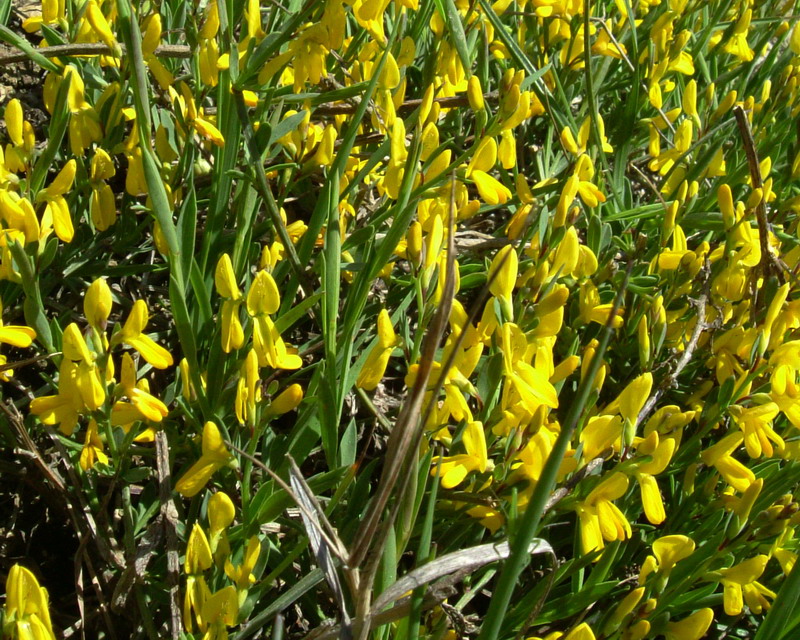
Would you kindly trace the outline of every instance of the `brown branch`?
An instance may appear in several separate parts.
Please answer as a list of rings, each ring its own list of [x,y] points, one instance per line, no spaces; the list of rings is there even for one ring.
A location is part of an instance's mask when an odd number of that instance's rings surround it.
[[[171,479],[169,459],[169,448],[166,431],[159,429],[156,433],[155,439],[159,493],[160,509],[166,540],[167,561],[168,573],[170,620],[170,637],[174,640],[180,639],[182,626],[181,617],[181,609],[179,603],[179,575],[180,569],[176,528],[178,521],[178,513],[172,497]]]
[[[103,43],[71,43],[69,44],[37,48],[36,52],[48,58],[60,57],[79,56],[113,55],[112,49]],[[172,45],[168,44],[157,47],[154,52],[155,57],[180,58],[186,59],[192,57],[192,49],[186,45]],[[0,65],[23,62],[29,59],[26,53],[14,53],[8,55],[0,56]],[[121,50],[125,52],[125,46],[120,44]]]
[[[358,106],[357,104],[322,104],[314,109],[314,115],[323,116],[329,116],[354,113]],[[451,108],[469,105],[468,95],[463,94],[447,97],[434,98],[434,102],[438,103],[442,108]],[[422,104],[422,99],[410,99],[403,102],[398,108],[398,112],[407,112],[412,111],[417,108]],[[483,95],[486,101],[494,101],[498,100],[499,96],[498,92],[490,92]]]
[[[753,188],[763,190],[763,184],[758,156],[749,120],[743,108],[738,104],[733,110],[742,139],[747,159]],[[760,268],[766,278],[772,273],[779,275],[784,271],[777,262],[768,242],[770,230],[770,226],[767,217],[765,198],[763,194],[755,210],[759,231],[759,240],[761,252]]]
[[[684,349],[683,353],[677,362],[673,371],[667,375],[659,386],[648,399],[639,414],[636,424],[641,424],[653,410],[661,397],[667,390],[675,385],[680,374],[689,363],[697,347],[702,331],[707,328],[706,321],[706,304],[710,296],[709,292],[710,270],[707,264],[704,268],[705,272],[704,292],[693,302],[697,309],[696,322],[689,340]]]

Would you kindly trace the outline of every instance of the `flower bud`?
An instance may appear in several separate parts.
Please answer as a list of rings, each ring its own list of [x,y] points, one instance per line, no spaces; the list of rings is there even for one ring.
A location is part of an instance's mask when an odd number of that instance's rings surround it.
[[[104,331],[109,317],[112,305],[112,298],[111,291],[104,278],[98,278],[90,285],[85,294],[84,299],[84,315],[91,326],[98,331]]]

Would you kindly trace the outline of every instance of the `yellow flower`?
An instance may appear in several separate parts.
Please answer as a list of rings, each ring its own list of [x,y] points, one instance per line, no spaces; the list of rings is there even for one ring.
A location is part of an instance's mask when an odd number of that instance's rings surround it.
[[[68,436],[72,434],[77,424],[80,413],[84,410],[84,406],[78,385],[78,365],[65,356],[62,361],[59,371],[58,393],[54,395],[36,397],[31,401],[30,408],[31,413],[38,416],[44,424],[53,425],[58,425],[61,432]]]
[[[65,24],[65,17],[66,13],[65,4],[65,0],[42,0],[42,13],[37,15],[33,15],[23,21],[22,25],[24,30],[29,33],[33,33],[40,30],[42,24],[51,25]]]
[[[553,408],[558,408],[558,395],[555,389],[548,379],[549,375],[529,363],[527,339],[521,329],[513,323],[505,323],[502,328],[502,350],[504,358],[504,371],[507,382],[504,386],[503,397],[503,408],[507,408],[519,401],[532,416],[541,405]]]
[[[190,535],[185,556],[184,570],[187,575],[187,580],[183,614],[185,628],[190,634],[193,629],[193,621],[192,612],[194,611],[201,631],[205,630],[206,626],[203,616],[203,605],[211,595],[202,572],[209,569],[213,563],[212,553],[206,536],[199,524],[195,522]]]
[[[619,398],[619,411],[623,418],[634,423],[638,422],[638,417],[641,410],[649,396],[653,385],[653,378],[652,373],[646,372],[635,379],[624,389]]]
[[[631,527],[624,515],[613,502],[624,495],[628,488],[628,478],[623,474],[617,472],[605,479],[591,491],[587,498],[576,506],[579,519],[583,553],[587,553],[604,548],[604,541],[623,540],[631,536]]]
[[[102,139],[103,132],[99,117],[95,109],[86,101],[84,93],[84,83],[79,72],[75,66],[67,65],[64,71],[64,79],[69,79],[70,83],[67,101],[70,113],[69,128],[70,147],[74,155],[82,156],[86,148],[93,143]],[[62,79],[59,75],[51,74],[48,79],[53,78],[52,83],[45,82],[45,103],[54,105],[57,92]]]
[[[302,360],[297,354],[289,352],[286,346],[269,315],[277,312],[280,306],[280,299],[277,286],[272,276],[267,271],[261,270],[257,275],[248,292],[246,303],[248,312],[253,318],[253,346],[258,357],[258,366],[269,366],[275,369],[284,369],[291,370],[301,368]]]
[[[653,459],[645,463],[638,463],[634,468],[634,472],[641,491],[641,498],[645,514],[649,522],[653,524],[661,524],[666,518],[663,502],[655,477],[666,469],[674,453],[676,447],[674,439],[670,438],[659,441],[658,433],[654,431],[638,445],[637,454],[649,456]]]
[[[690,556],[695,551],[695,542],[685,535],[668,535],[655,540],[652,546],[654,555],[648,556],[642,566],[638,580],[639,585],[644,584],[649,574],[655,571],[667,579],[675,565],[680,561]]]
[[[513,319],[512,297],[518,275],[518,257],[513,245],[507,245],[500,250],[492,261],[487,276],[490,282],[490,293],[500,300],[508,320]]]
[[[4,325],[2,318],[2,312],[3,308],[1,298],[0,301],[0,344],[9,344],[15,347],[22,348],[28,348],[36,337],[36,332],[31,328],[26,326],[10,325]]]
[[[699,640],[704,637],[714,618],[714,613],[712,609],[708,608],[703,608],[679,621],[672,621],[668,622],[664,633],[666,640]]]
[[[208,595],[202,605],[202,618],[205,634],[203,638],[210,640],[224,640],[228,637],[226,627],[235,625],[238,617],[239,605],[237,591],[233,586],[228,586],[217,592]]]
[[[115,199],[111,187],[104,181],[116,175],[113,162],[107,152],[101,148],[97,148],[91,162],[90,181],[92,192],[90,209],[92,220],[97,230],[104,231],[115,223],[117,215]]]
[[[215,272],[215,283],[217,291],[222,297],[226,298],[223,303],[221,315],[222,335],[222,348],[225,353],[229,353],[233,350],[241,348],[244,342],[243,328],[239,319],[238,311],[243,299],[237,284],[231,260],[228,254],[224,252],[217,264]]]
[[[202,109],[198,110],[195,104],[193,96],[189,87],[185,82],[181,82],[179,86],[180,90],[180,96],[176,93],[173,88],[170,88],[171,95],[178,99],[186,124],[197,132],[201,137],[211,141],[215,145],[220,147],[224,145],[224,137],[217,127],[209,120],[205,118]]]
[[[741,432],[734,432],[725,436],[716,443],[701,453],[701,457],[706,464],[715,467],[726,481],[738,491],[743,492],[755,481],[755,475],[750,469],[734,458],[732,454],[742,443],[744,438]]]
[[[93,411],[97,409],[105,402],[106,396],[105,386],[98,369],[95,364],[95,356],[90,352],[78,327],[75,323],[71,323],[64,331],[62,345],[64,358],[69,360],[78,362],[77,379],[77,387],[84,405],[88,410]]]
[[[241,564],[235,567],[228,558],[225,563],[225,573],[235,584],[238,591],[246,591],[251,584],[255,583],[256,579],[252,572],[255,567],[257,561],[261,550],[261,545],[257,536],[252,536],[248,541]]]
[[[227,529],[232,523],[235,517],[235,507],[229,496],[222,491],[218,491],[209,499],[208,506],[209,531],[210,537],[209,544],[216,563],[220,567],[230,553],[230,549],[227,534]]]
[[[377,342],[370,351],[360,371],[355,385],[367,391],[374,390],[384,375],[390,356],[399,341],[394,331],[391,319],[386,309],[382,309],[378,317],[378,328]]]
[[[108,464],[108,457],[104,452],[104,446],[98,432],[96,421],[91,418],[87,430],[84,445],[82,449],[79,462],[82,469],[86,472],[98,462],[102,464]]]
[[[738,615],[742,613],[744,601],[752,612],[758,614],[770,606],[765,596],[775,599],[776,594],[762,585],[757,580],[763,572],[769,559],[767,555],[760,555],[744,561],[732,567],[719,572],[722,577],[721,582],[724,588],[724,610],[727,615]]]
[[[0,164],[5,164],[5,168],[10,172],[16,172],[27,171],[30,166],[31,157],[35,144],[35,135],[31,123],[24,119],[21,103],[16,98],[9,101],[5,110],[5,121],[11,144],[6,146],[5,161],[0,158]],[[4,172],[0,168],[0,173]]]
[[[122,357],[121,378],[120,386],[122,391],[128,398],[133,406],[140,415],[140,419],[144,419],[160,423],[168,414],[168,409],[164,403],[153,395],[137,386],[136,369],[132,358],[129,353],[124,353]],[[112,423],[121,424],[115,421],[114,413],[121,411],[126,403],[118,402],[113,406]]]
[[[47,590],[39,585],[38,581],[31,571],[16,563],[9,570],[6,583],[6,600],[4,608],[4,638],[7,631],[13,637],[22,639],[41,640],[55,640],[49,613],[49,602]]]
[[[191,498],[201,490],[215,472],[227,464],[232,456],[225,445],[217,425],[210,421],[205,423],[202,438],[202,453],[200,458],[181,478],[174,489],[185,497]]]
[[[785,446],[784,440],[773,430],[771,425],[773,420],[778,414],[780,410],[778,405],[772,401],[765,404],[745,409],[737,405],[732,405],[727,409],[744,434],[744,443],[747,451],[751,458],[757,458],[764,454],[771,458],[774,452],[772,442],[776,443],[779,453]]]
[[[159,369],[164,369],[174,364],[172,355],[143,332],[149,318],[147,306],[144,300],[140,299],[135,301],[122,330],[112,336],[111,345],[123,343],[133,348],[150,364]]]
[[[591,280],[587,280],[580,284],[579,299],[580,320],[584,323],[589,323],[594,322],[602,325],[606,325],[614,308],[613,303],[601,303],[599,293],[597,288]],[[618,308],[611,324],[612,328],[618,328],[622,326],[624,309]]]
[[[157,11],[148,17],[143,25],[143,36],[142,49],[143,57],[147,65],[160,87],[164,91],[168,91],[170,86],[174,83],[174,77],[170,71],[165,67],[154,53],[160,43],[162,28],[161,16]],[[200,65],[202,66],[204,61],[201,48]]]
[[[70,243],[74,235],[74,229],[69,209],[64,194],[68,192],[72,187],[76,171],[76,161],[72,158],[64,166],[48,187],[39,192],[36,198],[36,202],[47,202],[42,223],[43,227],[48,228],[52,225],[58,237],[64,242]]]
[[[268,417],[281,415],[295,409],[303,399],[304,395],[302,387],[299,384],[295,383],[290,385],[274,399],[270,403],[264,415]]]
[[[752,60],[754,56],[754,52],[749,46],[747,40],[747,34],[749,30],[752,14],[752,9],[747,8],[739,18],[734,28],[733,32],[723,44],[723,50],[727,53],[734,55],[742,62],[748,62]],[[721,41],[723,34],[721,30],[712,36],[709,45],[714,46]]]
[[[469,473],[473,471],[484,473],[490,465],[487,452],[483,423],[478,421],[473,421],[468,423],[463,432],[462,437],[465,453],[451,456],[440,456],[434,462],[434,466],[431,470],[431,476],[440,476],[442,487],[450,489],[462,483]]]
[[[629,592],[616,607],[603,628],[603,632],[604,636],[610,636],[620,627],[627,616],[633,612],[643,597],[645,591],[645,587],[639,587]]]
[[[235,412],[240,425],[248,421],[254,425],[256,404],[261,400],[261,388],[258,367],[258,359],[254,349],[250,349],[240,370],[235,401]]]
[[[84,314],[91,327],[100,333],[104,332],[113,302],[110,288],[104,278],[98,278],[88,287],[84,296]]]
[[[484,103],[483,94],[480,81],[476,75],[472,75],[469,79],[467,92],[469,103],[472,109],[477,112],[478,111],[484,110]]]

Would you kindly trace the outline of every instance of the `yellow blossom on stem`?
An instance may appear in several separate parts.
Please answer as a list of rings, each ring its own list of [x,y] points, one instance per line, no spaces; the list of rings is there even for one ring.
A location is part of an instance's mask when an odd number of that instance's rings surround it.
[[[297,408],[304,396],[304,392],[300,384],[295,383],[287,387],[287,388],[271,401],[265,412],[265,417],[271,417],[285,414]]]
[[[26,326],[14,325],[5,325],[2,320],[2,300],[0,300],[0,344],[8,344],[20,348],[28,348],[36,337],[36,333],[34,329]]]
[[[64,166],[48,187],[39,192],[35,201],[47,203],[42,223],[43,227],[48,228],[52,225],[59,239],[67,243],[71,242],[74,235],[74,229],[68,205],[64,196],[72,187],[76,171],[76,161],[72,158]]]
[[[108,457],[104,452],[104,445],[99,435],[97,425],[95,420],[91,419],[88,426],[84,444],[81,453],[79,463],[82,469],[86,471],[91,468],[97,463],[108,464]]]
[[[710,608],[703,608],[688,616],[679,621],[672,621],[668,622],[664,633],[666,640],[699,640],[704,637],[714,618],[714,611]]]
[[[603,481],[592,490],[585,500],[579,503],[576,507],[579,519],[583,553],[587,553],[604,548],[604,541],[623,540],[631,536],[631,528],[625,516],[613,502],[624,495],[628,487],[628,479],[623,473],[614,473]]]
[[[258,369],[258,358],[254,349],[250,349],[240,370],[235,401],[235,413],[240,424],[247,422],[254,423],[256,405],[261,399],[261,387]]]
[[[277,312],[280,306],[280,299],[277,286],[272,276],[266,270],[259,271],[248,292],[246,302],[248,312],[253,319],[253,346],[258,357],[258,366],[269,366],[275,369],[284,369],[291,370],[300,368],[303,362],[297,354],[289,352],[284,342],[269,315]]]
[[[38,396],[31,401],[30,411],[33,415],[37,415],[44,424],[51,425],[59,425],[59,429],[63,434],[68,436],[72,434],[77,424],[80,414],[84,409],[84,405],[78,385],[78,365],[70,359],[65,357],[60,365],[59,374],[58,391],[56,395]]]
[[[655,476],[663,472],[667,467],[675,451],[675,440],[670,438],[659,441],[658,433],[654,431],[646,439],[639,444],[636,454],[649,456],[653,459],[649,462],[637,463],[634,473],[641,490],[641,498],[645,514],[649,522],[653,524],[660,524],[667,518],[660,492]]]
[[[143,333],[149,318],[148,308],[144,300],[140,299],[135,301],[122,330],[114,334],[111,341],[111,345],[122,343],[132,347],[150,364],[159,369],[165,369],[173,364],[173,357],[168,351],[159,345],[151,338]]]
[[[462,483],[470,472],[475,471],[482,473],[486,471],[490,464],[487,452],[483,423],[478,421],[473,421],[468,423],[463,432],[462,437],[465,453],[451,456],[441,456],[434,460],[435,465],[431,470],[431,476],[440,476],[442,487],[449,490]]]
[[[708,465],[714,466],[726,481],[738,491],[744,492],[755,480],[755,475],[751,470],[733,457],[732,453],[742,444],[744,437],[741,432],[732,432],[701,453],[702,460]]]
[[[221,315],[222,337],[222,348],[225,353],[229,353],[233,350],[241,348],[244,342],[244,335],[238,312],[239,308],[243,301],[242,294],[238,287],[230,258],[228,254],[224,252],[217,264],[215,272],[215,284],[218,293],[224,298]]]
[[[47,589],[40,586],[34,574],[26,568],[18,564],[14,564],[9,570],[6,582],[6,599],[4,607],[3,638],[8,633],[10,637],[28,640],[55,640],[49,612],[49,601]]]
[[[190,634],[194,628],[193,611],[201,631],[205,630],[206,626],[203,616],[203,605],[210,595],[210,591],[205,580],[203,573],[213,565],[213,559],[208,539],[199,524],[195,521],[190,535],[185,556],[184,570],[187,575],[187,579],[183,613],[185,628]]]
[[[370,351],[360,371],[356,382],[357,386],[365,390],[370,391],[375,389],[384,375],[390,357],[399,340],[395,332],[388,312],[383,308],[378,316],[377,337],[377,343]]]
[[[90,209],[92,220],[97,230],[104,231],[115,223],[117,215],[115,198],[110,186],[105,181],[113,177],[116,173],[113,162],[107,152],[101,148],[97,148],[91,162],[90,181],[92,192]]]
[[[71,323],[64,331],[62,345],[64,358],[78,363],[77,378],[77,388],[85,407],[90,411],[96,410],[105,402],[106,396],[105,386],[95,363],[95,356],[90,352],[80,331],[75,323]]]
[[[719,572],[722,577],[720,581],[724,588],[724,610],[727,615],[738,615],[742,613],[744,602],[754,614],[761,613],[764,609],[768,609],[770,605],[765,597],[775,598],[776,594],[759,583],[757,579],[761,576],[769,559],[767,555],[759,555],[742,562],[728,569]]]
[[[233,565],[229,557],[225,562],[225,574],[235,583],[236,587],[240,592],[245,591],[256,581],[253,571],[260,554],[261,546],[260,542],[257,536],[252,536],[248,541],[246,546],[241,564],[236,566]]]
[[[227,640],[227,628],[236,624],[239,610],[239,603],[236,589],[232,586],[228,586],[213,594],[209,594],[203,603],[202,610],[203,631],[205,632],[203,638],[209,640]]]
[[[684,535],[667,535],[659,538],[652,543],[653,555],[647,557],[641,568],[638,580],[639,585],[644,584],[648,575],[657,571],[660,576],[667,580],[676,563],[690,556],[695,551],[695,544],[692,539]]]
[[[104,333],[113,302],[111,291],[104,278],[98,278],[88,287],[84,296],[84,315],[92,328],[100,333]]]
[[[191,498],[201,490],[216,471],[227,465],[231,458],[231,454],[226,447],[219,429],[215,423],[210,421],[205,423],[202,436],[202,453],[200,459],[180,478],[174,489],[185,497]]]
[[[168,409],[164,403],[153,395],[137,386],[137,380],[136,369],[132,358],[129,353],[123,353],[122,360],[120,389],[143,419],[155,422],[161,422],[168,414]],[[118,419],[114,414],[124,411],[124,406],[128,403],[116,402],[113,408],[112,421],[116,423]]]
[[[209,545],[217,566],[222,566],[230,553],[230,549],[227,534],[227,530],[233,522],[235,515],[235,507],[229,496],[222,491],[218,491],[209,499],[208,508],[209,532],[210,536]]]
[[[780,410],[778,405],[772,401],[765,404],[745,409],[737,405],[731,406],[727,409],[744,434],[744,443],[747,451],[751,458],[759,457],[763,454],[771,458],[774,452],[772,443],[776,443],[779,453],[785,446],[785,442],[772,428],[772,422]]]

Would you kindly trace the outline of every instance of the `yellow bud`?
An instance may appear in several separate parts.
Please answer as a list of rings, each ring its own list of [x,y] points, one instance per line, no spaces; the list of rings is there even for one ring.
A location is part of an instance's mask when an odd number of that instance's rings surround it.
[[[619,406],[619,411],[623,418],[629,420],[635,425],[638,419],[639,414],[650,394],[653,382],[653,378],[652,373],[648,372],[638,377],[626,386],[618,398]]]
[[[791,34],[789,43],[792,51],[795,55],[800,55],[800,22],[797,22],[794,27]]]
[[[648,325],[647,316],[643,314],[638,325],[638,336],[639,356],[642,367],[648,366],[650,357],[650,348],[651,350],[650,335],[648,329]]]
[[[484,102],[482,90],[480,82],[476,75],[474,75],[469,78],[467,91],[469,103],[472,109],[477,112],[484,109]]]
[[[424,124],[427,120],[429,115],[430,115],[433,104],[434,94],[435,90],[434,85],[430,84],[423,95],[419,113],[419,121],[420,125]]]
[[[516,166],[517,161],[516,154],[516,143],[515,138],[511,129],[506,129],[501,134],[501,140],[498,149],[498,157],[504,169],[509,170]]]
[[[267,413],[270,416],[275,416],[287,413],[295,409],[303,399],[304,395],[302,387],[296,383],[289,386],[274,399],[270,404]]]
[[[419,267],[421,263],[421,257],[423,245],[422,236],[422,225],[417,221],[413,221],[409,227],[406,238],[407,246],[406,253],[409,260],[411,262],[417,267]]]
[[[736,219],[731,190],[728,184],[721,184],[717,192],[717,197],[726,230],[731,230],[736,223]]]
[[[86,6],[86,16],[92,28],[104,43],[115,53],[118,48],[117,43],[109,24],[95,0],[89,0]]]
[[[687,83],[682,96],[682,107],[685,114],[693,119],[698,126],[700,126],[696,103],[697,97],[697,82],[693,79]]]
[[[753,190],[748,198],[746,205],[748,209],[754,209],[762,202],[763,198],[763,188],[757,188]]]
[[[491,264],[488,275],[490,282],[490,291],[495,297],[502,298],[510,301],[516,281],[518,273],[518,258],[513,245],[505,245],[496,255]]]
[[[603,628],[603,635],[610,635],[615,632],[623,621],[636,607],[643,596],[645,589],[644,587],[640,587],[627,594],[613,612]]]
[[[90,285],[85,294],[84,299],[84,314],[90,325],[98,331],[104,331],[112,306],[112,298],[111,291],[104,278],[98,278]]]

